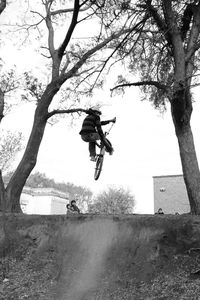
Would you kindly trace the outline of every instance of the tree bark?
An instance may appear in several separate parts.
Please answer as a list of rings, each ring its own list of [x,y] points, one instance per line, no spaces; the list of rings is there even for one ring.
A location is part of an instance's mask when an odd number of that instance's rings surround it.
[[[192,214],[200,214],[200,173],[199,168],[194,142],[193,136],[190,124],[192,109],[191,96],[189,92],[186,93],[183,88],[183,90],[178,92],[174,97],[171,102],[171,111],[174,124],[179,147],[180,156],[182,165],[183,175],[186,187]]]
[[[36,109],[35,114],[32,130],[23,156],[16,170],[10,180],[5,190],[5,197],[6,201],[5,206],[5,210],[8,212],[21,212],[20,199],[21,193],[28,177],[35,166],[37,161],[37,158],[40,146],[44,133],[48,118],[47,119],[48,113],[48,108],[55,94],[58,92],[59,88],[58,84],[55,82],[51,82],[47,87]]]
[[[4,93],[0,87],[0,124],[3,117],[4,107]]]
[[[200,214],[200,176],[198,163],[195,148],[193,137],[193,136],[190,125],[188,124],[189,125],[184,128],[183,132],[179,132],[177,136],[178,141],[181,160],[182,164],[184,179],[187,191],[191,209],[191,213],[194,214]]]
[[[5,189],[2,177],[2,173],[0,169],[0,211],[4,211],[5,209]]]

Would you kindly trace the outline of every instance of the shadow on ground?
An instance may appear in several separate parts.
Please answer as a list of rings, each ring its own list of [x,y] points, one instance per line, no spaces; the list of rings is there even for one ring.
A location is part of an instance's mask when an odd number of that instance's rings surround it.
[[[83,215],[75,216],[43,216],[7,215],[0,218],[0,300],[36,299],[47,300],[104,300],[115,299],[119,300],[126,299],[199,299],[200,289],[200,218],[188,215],[179,216],[165,215],[138,215],[116,216]]]

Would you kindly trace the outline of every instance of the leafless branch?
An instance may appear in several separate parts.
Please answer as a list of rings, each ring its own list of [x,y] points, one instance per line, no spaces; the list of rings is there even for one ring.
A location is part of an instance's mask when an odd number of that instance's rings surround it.
[[[145,22],[148,18],[147,14],[143,19],[132,28],[125,36],[122,40],[108,57],[104,62],[98,75],[93,85],[93,87],[94,87],[103,70],[108,62],[118,50],[123,44],[127,39],[131,33],[135,30],[137,30],[138,33],[139,31],[139,36],[136,40],[136,41],[133,46],[132,48],[134,47],[141,34],[141,31],[139,27],[141,24],[143,29],[143,26],[144,28]]]
[[[0,89],[0,123],[1,121],[4,116],[3,112],[4,114],[4,102],[5,104],[4,99],[5,93],[3,92],[1,88]]]
[[[166,93],[168,89],[168,87],[167,86],[159,82],[155,81],[140,81],[142,82],[126,83],[120,84],[109,90],[112,92],[117,89],[120,88],[135,86],[139,86],[150,85],[157,87],[157,88],[165,91]]]
[[[71,12],[75,11],[74,10],[74,8],[67,8],[65,9],[61,9],[54,11],[52,11],[50,12],[51,16],[54,16],[58,14],[63,14]],[[79,10],[80,12],[85,11],[90,7],[86,7],[84,8],[80,8]]]
[[[47,14],[45,19],[47,28],[48,28],[48,45],[50,53],[53,59],[55,53],[54,40],[54,29],[53,29],[51,17],[50,12],[51,5],[48,5],[48,3],[45,4],[46,14]]]
[[[47,118],[48,119],[54,115],[59,114],[63,114],[76,113],[83,112],[87,113],[87,110],[85,109],[79,108],[75,108],[75,109],[59,110],[54,110],[48,113]]]
[[[80,8],[79,1],[80,0],[74,0],[74,6],[73,13],[70,26],[69,27],[68,31],[63,42],[59,48],[58,51],[58,57],[61,58],[62,58],[64,52],[70,40],[74,30],[77,23],[78,16]]]
[[[106,46],[109,42],[120,37],[121,36],[132,30],[133,29],[127,28],[129,29],[122,30],[115,34],[112,34],[106,39],[100,43],[96,45],[96,46],[89,50],[84,54],[83,54],[81,59],[66,73],[61,75],[60,78],[60,83],[62,83],[76,74],[76,73],[89,58],[95,53],[99,50]]]
[[[0,14],[3,12],[6,7],[6,0],[1,0],[0,3]]]

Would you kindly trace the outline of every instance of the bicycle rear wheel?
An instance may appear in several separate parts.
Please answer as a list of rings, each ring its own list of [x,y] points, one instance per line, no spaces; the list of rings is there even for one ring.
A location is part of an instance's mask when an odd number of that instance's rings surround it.
[[[100,154],[97,159],[96,164],[94,176],[95,181],[96,179],[97,181],[101,173],[102,169],[103,162],[104,158],[104,156]]]

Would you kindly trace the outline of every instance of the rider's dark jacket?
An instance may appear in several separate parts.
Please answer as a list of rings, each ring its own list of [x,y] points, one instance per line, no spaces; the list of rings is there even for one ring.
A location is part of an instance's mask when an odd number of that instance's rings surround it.
[[[101,126],[101,125],[105,125],[109,123],[111,121],[102,121],[101,122],[100,117],[97,113],[91,112],[89,112],[89,113],[84,120],[82,125],[81,132],[80,130],[79,134],[83,135],[85,134],[98,132],[100,136],[103,136],[103,132]]]

